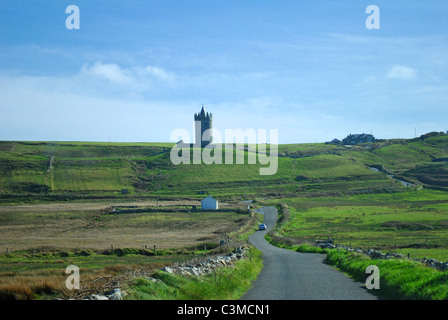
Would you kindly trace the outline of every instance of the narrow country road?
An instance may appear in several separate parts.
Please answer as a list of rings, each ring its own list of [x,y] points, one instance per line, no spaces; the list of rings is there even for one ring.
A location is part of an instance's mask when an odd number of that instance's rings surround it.
[[[249,238],[250,243],[262,252],[264,266],[252,288],[243,296],[242,300],[377,300],[378,298],[365,289],[362,283],[354,281],[339,271],[324,263],[325,254],[301,253],[276,247],[268,243],[264,238],[267,231],[258,231]],[[264,215],[264,222],[269,229],[274,228],[277,220],[277,211],[275,207],[263,207],[260,212]]]

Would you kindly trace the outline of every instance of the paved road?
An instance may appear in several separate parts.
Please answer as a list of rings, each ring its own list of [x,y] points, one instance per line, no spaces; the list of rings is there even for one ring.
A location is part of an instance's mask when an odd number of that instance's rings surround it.
[[[267,231],[258,231],[250,237],[249,241],[263,253],[262,255],[264,266],[258,278],[254,283],[253,287],[243,296],[242,300],[375,300],[378,298],[364,288],[362,283],[354,281],[342,273],[330,266],[324,263],[325,255],[321,254],[305,253],[301,253],[289,250],[279,248],[269,244],[264,238]],[[270,228],[274,227],[277,220],[277,210],[273,207],[265,207],[261,209],[264,216],[264,223]]]

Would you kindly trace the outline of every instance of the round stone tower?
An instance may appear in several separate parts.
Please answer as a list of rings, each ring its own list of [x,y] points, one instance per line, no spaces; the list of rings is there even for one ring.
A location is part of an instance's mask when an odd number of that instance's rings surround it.
[[[205,111],[204,106],[202,106],[201,112],[194,115],[195,125],[195,143],[198,147],[199,143],[202,148],[213,142],[212,125],[212,114]]]

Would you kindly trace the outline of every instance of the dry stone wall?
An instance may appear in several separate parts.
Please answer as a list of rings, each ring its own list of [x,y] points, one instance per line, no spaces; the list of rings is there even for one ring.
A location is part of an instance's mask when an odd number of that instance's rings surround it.
[[[373,259],[407,259],[415,261],[419,261],[427,266],[443,271],[448,271],[448,262],[442,262],[435,259],[421,258],[423,259],[411,259],[407,256],[397,253],[384,253],[378,250],[373,249],[363,250],[359,248],[353,249],[347,246],[342,245],[338,244],[336,245],[330,240],[325,240],[321,241],[317,241],[318,246],[324,249],[338,249],[338,248],[357,253],[364,254],[368,256]]]
[[[235,252],[224,255],[226,256],[220,255],[210,256],[201,260],[196,260],[181,264],[176,264],[162,268],[161,271],[184,276],[202,276],[212,272],[218,268],[232,265],[236,261],[244,258],[247,254],[247,249],[239,247],[235,249]],[[83,300],[122,300],[126,296],[126,292],[122,291],[119,287],[104,294],[92,294],[89,296],[84,298]],[[159,280],[146,275],[147,279],[154,282],[161,281]]]

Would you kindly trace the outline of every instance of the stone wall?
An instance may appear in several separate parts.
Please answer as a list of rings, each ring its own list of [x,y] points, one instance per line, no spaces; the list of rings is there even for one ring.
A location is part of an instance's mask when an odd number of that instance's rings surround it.
[[[163,271],[170,273],[177,274],[185,276],[201,276],[211,272],[219,267],[228,266],[232,265],[234,261],[244,258],[246,254],[246,250],[240,247],[236,248],[236,253],[231,253],[225,256],[219,256],[210,257],[203,261],[199,261],[194,263],[189,263],[167,267],[162,268],[162,272]]]
[[[230,253],[224,256],[220,255],[209,256],[202,259],[198,259],[192,260],[183,264],[176,264],[162,268],[161,271],[184,276],[202,276],[212,272],[219,267],[231,266],[236,261],[245,258],[247,255],[247,248],[237,247],[233,253]],[[116,288],[104,294],[92,294],[82,299],[83,300],[122,300],[127,294],[119,288]],[[143,276],[151,281],[156,282],[161,280],[156,279],[149,276]]]
[[[429,267],[431,267],[443,271],[448,271],[448,262],[442,262],[435,259],[430,259],[426,258],[420,259],[411,259],[407,256],[397,253],[384,253],[380,251],[373,249],[363,250],[359,248],[353,249],[347,246],[341,245],[339,244],[335,245],[332,240],[318,240],[316,242],[318,246],[324,249],[343,249],[349,251],[367,255],[368,256],[373,259],[408,259],[413,261],[417,261],[422,263]]]

